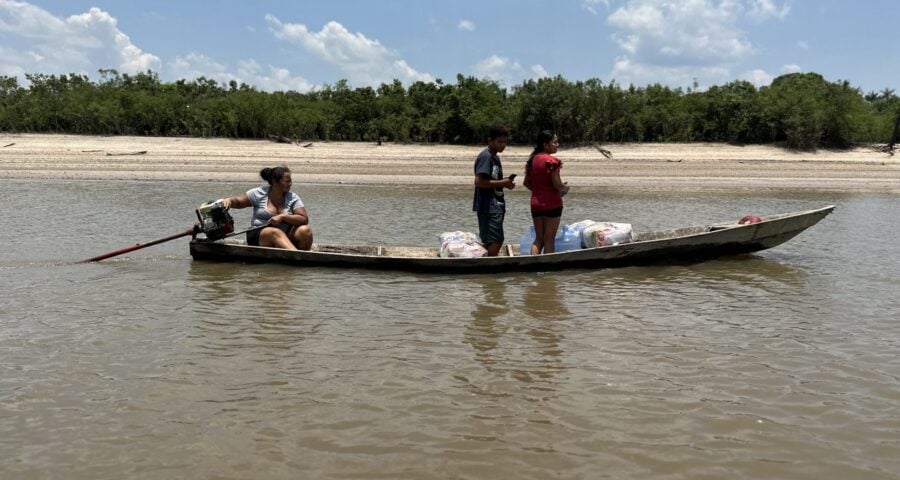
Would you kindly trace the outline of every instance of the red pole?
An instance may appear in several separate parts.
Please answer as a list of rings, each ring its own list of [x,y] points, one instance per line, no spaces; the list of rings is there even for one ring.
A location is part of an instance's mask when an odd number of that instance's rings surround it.
[[[184,232],[167,237],[142,244],[139,243],[133,246],[87,259],[80,262],[81,263],[95,262],[126,253],[168,241],[185,236],[194,234],[197,228],[193,227],[192,228]]]

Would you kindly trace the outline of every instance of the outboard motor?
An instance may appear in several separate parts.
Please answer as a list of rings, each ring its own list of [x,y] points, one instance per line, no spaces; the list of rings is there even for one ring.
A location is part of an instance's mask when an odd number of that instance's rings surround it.
[[[209,241],[221,240],[234,231],[234,221],[224,204],[222,200],[202,204],[196,211],[199,223],[194,225],[189,230],[163,238],[144,243],[139,243],[135,245],[84,260],[80,263],[94,262],[144,248],[178,238],[190,235],[195,240],[198,233],[204,233]]]
[[[221,200],[216,200],[218,201],[205,203],[198,208],[196,212],[199,222],[196,229],[206,235],[207,239],[214,241],[224,238],[226,235],[234,232],[234,220]]]

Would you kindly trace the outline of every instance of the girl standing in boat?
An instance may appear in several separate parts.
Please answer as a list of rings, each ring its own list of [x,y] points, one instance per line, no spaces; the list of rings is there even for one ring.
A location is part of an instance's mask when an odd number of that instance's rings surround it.
[[[291,250],[310,250],[313,242],[313,235],[309,225],[309,217],[302,201],[298,195],[290,191],[292,184],[291,173],[287,166],[282,165],[272,168],[262,168],[259,176],[269,184],[250,190],[243,194],[223,199],[224,207],[242,209],[240,208],[253,207],[251,222],[251,228],[267,225],[265,228],[248,231],[247,236],[247,245],[279,248]]]
[[[562,197],[569,191],[569,187],[561,180],[560,173],[562,162],[552,155],[558,151],[559,143],[557,135],[548,129],[539,133],[536,141],[536,145],[526,164],[524,185],[532,192],[531,199],[531,210],[535,232],[535,240],[531,247],[531,254],[536,255],[542,253],[554,253],[556,233],[559,227],[563,206]]]

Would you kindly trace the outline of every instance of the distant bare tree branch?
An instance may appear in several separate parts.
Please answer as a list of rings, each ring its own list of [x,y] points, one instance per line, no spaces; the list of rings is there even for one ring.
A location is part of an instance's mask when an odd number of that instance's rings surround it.
[[[594,147],[597,150],[602,154],[608,159],[612,159],[612,154],[609,150],[602,148],[599,144],[595,144]]]
[[[895,152],[897,142],[900,141],[900,114],[898,114],[894,124],[893,132],[888,144],[880,147],[876,147],[876,151],[886,153],[891,156],[893,156]]]

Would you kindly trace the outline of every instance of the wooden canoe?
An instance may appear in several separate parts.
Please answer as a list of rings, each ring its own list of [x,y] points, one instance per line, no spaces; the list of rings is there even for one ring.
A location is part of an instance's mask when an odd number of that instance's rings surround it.
[[[190,253],[195,260],[242,262],[266,262],[310,266],[427,272],[455,272],[488,273],[502,271],[539,271],[569,269],[590,269],[703,260],[722,256],[744,254],[771,248],[784,243],[818,222],[833,211],[834,205],[814,210],[767,216],[759,223],[742,225],[735,222],[720,223],[667,230],[635,233],[632,243],[533,256],[520,256],[518,245],[504,245],[499,256],[479,258],[440,258],[437,247],[318,245],[311,251],[292,251],[273,248],[247,246],[242,240],[230,239],[215,241],[196,239],[190,242]]]

